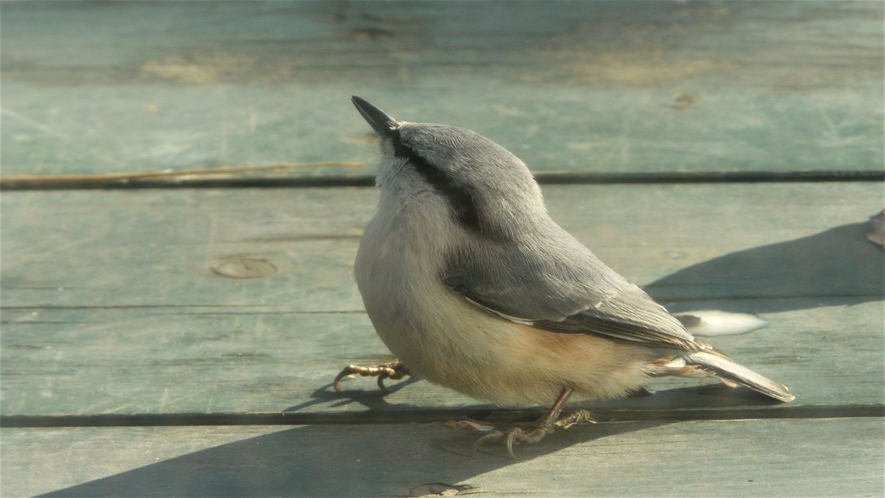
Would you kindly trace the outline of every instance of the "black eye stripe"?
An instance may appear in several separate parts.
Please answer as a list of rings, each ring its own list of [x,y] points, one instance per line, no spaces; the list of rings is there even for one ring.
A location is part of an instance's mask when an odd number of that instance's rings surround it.
[[[399,131],[397,128],[391,132],[391,138],[393,143],[395,156],[408,159],[410,163],[420,175],[448,200],[450,206],[460,223],[471,229],[480,230],[479,214],[472,193],[465,187],[457,183],[447,175],[420,156],[413,149],[402,143]]]

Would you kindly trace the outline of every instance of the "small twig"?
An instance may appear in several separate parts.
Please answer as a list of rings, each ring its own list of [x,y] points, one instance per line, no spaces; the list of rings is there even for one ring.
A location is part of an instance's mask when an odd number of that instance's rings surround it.
[[[220,174],[267,170],[312,167],[329,167],[333,166],[355,168],[362,168],[366,164],[361,162],[350,162],[328,161],[326,162],[289,163],[282,163],[263,165],[250,165],[184,170],[159,170],[136,172],[103,173],[89,174],[51,174],[45,175],[17,174],[0,176],[0,185],[6,185],[18,182],[32,181],[61,183],[68,182],[99,181],[125,181],[134,179],[158,177],[171,177]]]

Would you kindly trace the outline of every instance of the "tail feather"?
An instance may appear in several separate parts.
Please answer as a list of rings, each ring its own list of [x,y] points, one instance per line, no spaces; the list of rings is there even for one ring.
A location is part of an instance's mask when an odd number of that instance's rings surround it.
[[[708,369],[721,378],[732,381],[750,388],[778,400],[785,402],[792,401],[795,397],[786,386],[765,377],[753,371],[734,362],[727,357],[704,351],[699,351],[691,354],[686,358],[687,362]]]

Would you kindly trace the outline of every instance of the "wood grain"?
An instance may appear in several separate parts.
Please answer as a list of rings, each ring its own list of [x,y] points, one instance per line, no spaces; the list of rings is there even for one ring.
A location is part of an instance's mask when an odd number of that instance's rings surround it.
[[[432,496],[447,494],[605,496],[883,496],[885,265],[882,249],[866,240],[867,218],[883,208],[883,59],[883,3],[870,1],[746,2],[728,0],[691,2],[412,2],[3,2],[1,159],[3,175],[125,175],[164,170],[325,161],[365,161],[367,169],[318,168],[299,171],[301,188],[247,188],[217,176],[200,191],[157,182],[150,191],[4,191],[0,199],[0,313],[0,495],[5,496]],[[477,434],[448,428],[442,422],[470,417],[503,427],[536,420],[542,407],[493,407],[411,378],[380,392],[369,378],[348,381],[340,394],[330,391],[330,381],[344,364],[385,362],[387,350],[372,330],[353,282],[352,266],[360,235],[375,209],[377,190],[347,187],[371,183],[378,146],[347,98],[355,92],[399,118],[469,127],[506,146],[549,181],[641,178],[644,184],[544,186],[550,215],[604,260],[673,311],[711,309],[760,314],[770,325],[747,334],[710,339],[742,364],[789,385],[798,399],[779,405],[749,391],[683,379],[661,379],[649,385],[654,393],[590,406],[602,423],[556,432],[536,446],[518,448],[515,462],[494,446],[471,458],[465,454]],[[279,187],[275,177],[252,171],[248,186]]]
[[[488,408],[439,387],[406,383],[384,397],[368,380],[350,382],[344,395],[329,393],[327,385],[344,364],[377,362],[386,352],[365,316],[350,272],[362,226],[372,213],[378,193],[371,189],[233,190],[229,191],[13,192],[2,196],[3,258],[2,413],[7,416],[268,413],[310,414],[351,412],[384,418],[391,410],[426,413],[436,410]],[[790,386],[799,398],[782,409],[819,406],[882,406],[883,259],[881,249],[865,239],[861,222],[881,205],[879,184],[560,186],[544,189],[552,215],[621,273],[646,286],[673,310],[710,309],[760,313],[771,325],[747,335],[719,337],[711,341],[740,362]],[[695,408],[733,410],[768,406],[763,399],[730,391],[698,389],[692,381],[660,381],[651,385],[659,394],[597,407],[628,410],[618,417],[641,418],[643,410]],[[263,278],[228,278],[213,270],[212,263],[226,258],[265,263],[235,267],[240,271],[271,266],[278,272]]]
[[[363,228],[374,212],[378,194],[375,189],[345,188],[337,189],[294,189],[8,192],[0,200],[3,229],[3,307],[214,306],[272,306],[281,311],[362,311],[362,304],[353,281],[352,264]],[[843,303],[881,301],[883,285],[881,249],[865,238],[867,218],[882,210],[883,194],[881,183],[812,183],[804,184],[549,186],[543,189],[551,216],[619,273],[649,290],[669,306],[681,300],[773,298],[813,297],[842,299]],[[223,278],[212,270],[214,264],[235,257],[268,260],[279,272],[264,279]],[[776,303],[760,311],[777,310]]]
[[[234,2],[208,7],[198,2],[99,4],[78,10],[60,2],[11,2],[4,6],[3,113],[4,174],[99,173],[319,161],[361,161],[373,165],[377,153],[369,129],[347,101],[350,94],[357,93],[399,118],[417,122],[437,122],[473,129],[512,150],[536,171],[605,172],[879,170],[883,163],[883,5],[879,2],[630,2],[469,2],[452,9],[449,2],[335,3],[315,2]],[[348,169],[316,168],[316,175],[344,175]]]
[[[509,460],[502,448],[488,448],[471,459],[467,450],[477,433],[452,429],[441,424],[408,424],[347,426],[245,427],[3,429],[3,495],[22,496],[49,492],[49,496],[422,496],[450,489],[492,496],[536,495],[581,496],[878,496],[882,495],[883,424],[877,418],[811,420],[758,420],[672,423],[630,422],[580,426],[555,433],[536,445],[516,448],[517,460]]]

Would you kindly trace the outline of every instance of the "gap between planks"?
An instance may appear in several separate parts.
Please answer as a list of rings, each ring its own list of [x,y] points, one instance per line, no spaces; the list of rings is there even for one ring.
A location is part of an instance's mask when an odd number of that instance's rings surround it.
[[[334,176],[293,175],[286,176],[251,178],[232,177],[210,178],[197,177],[177,178],[150,177],[127,180],[101,179],[59,182],[37,179],[15,181],[0,179],[0,191],[125,189],[218,188],[294,188],[327,187],[370,187],[375,185],[375,175],[338,175]],[[885,169],[851,171],[755,171],[636,173],[576,173],[558,172],[536,173],[535,178],[542,185],[617,184],[733,183],[784,183],[807,182],[885,182]]]
[[[545,408],[507,410],[501,409],[436,409],[358,413],[296,413],[284,412],[248,413],[115,414],[73,415],[18,415],[0,416],[0,428],[81,427],[209,426],[258,425],[333,425],[438,423],[467,418],[495,424],[506,423],[532,422],[545,413]],[[666,409],[637,410],[597,409],[592,411],[599,422],[673,421],[771,419],[816,419],[885,417],[885,404],[851,404],[835,406],[800,406],[778,405],[753,407]]]

